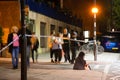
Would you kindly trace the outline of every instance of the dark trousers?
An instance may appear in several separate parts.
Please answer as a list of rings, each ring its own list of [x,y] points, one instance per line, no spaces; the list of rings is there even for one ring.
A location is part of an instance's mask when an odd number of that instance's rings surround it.
[[[70,53],[69,46],[63,46],[64,55],[65,61],[66,63],[68,59],[69,63],[70,61]]]
[[[73,47],[71,47],[72,56],[71,63],[74,63],[76,56],[76,54],[77,48]]]
[[[50,48],[50,58],[53,58],[54,53],[53,52],[52,48]]]
[[[38,53],[37,49],[32,49],[32,59],[34,63],[34,57],[36,60],[36,63],[38,58]],[[34,54],[35,56],[34,51],[36,52],[36,58],[34,56]]]
[[[59,62],[58,61],[60,62],[62,57],[62,50],[60,49],[55,49],[56,50],[53,50],[54,55],[55,53],[55,62]]]

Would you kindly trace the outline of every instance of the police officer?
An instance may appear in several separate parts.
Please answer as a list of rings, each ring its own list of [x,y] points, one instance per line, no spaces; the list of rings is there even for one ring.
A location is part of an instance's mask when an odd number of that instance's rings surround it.
[[[70,44],[71,51],[72,55],[71,64],[73,64],[75,60],[77,52],[78,45],[79,46],[80,46],[79,42],[75,41],[77,40],[77,32],[74,31],[72,34]]]
[[[69,61],[70,63],[70,40],[69,42],[70,36],[70,32],[69,34],[67,28],[65,28],[63,34],[63,43],[64,41],[63,48],[64,54],[65,62]]]

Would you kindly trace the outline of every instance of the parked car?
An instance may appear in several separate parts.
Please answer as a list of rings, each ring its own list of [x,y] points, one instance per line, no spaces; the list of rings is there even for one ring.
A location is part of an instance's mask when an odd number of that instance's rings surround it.
[[[105,51],[116,52],[120,52],[120,32],[108,32],[102,36],[101,39],[101,44],[104,48]]]

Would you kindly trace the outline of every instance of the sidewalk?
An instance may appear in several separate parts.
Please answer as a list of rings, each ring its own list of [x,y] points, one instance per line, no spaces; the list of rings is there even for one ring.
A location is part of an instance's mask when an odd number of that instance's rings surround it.
[[[49,54],[41,54],[39,55],[39,59],[38,63],[33,64],[31,61],[31,65],[29,69],[28,68],[27,77],[28,79],[26,80],[106,80],[106,76],[109,75],[104,72],[99,71],[95,70],[72,70],[73,65],[68,63],[63,63],[63,59],[61,64],[58,64],[50,63]],[[15,70],[11,69],[11,59],[9,58],[0,58],[0,80],[21,80],[21,75],[20,77],[21,71],[20,66],[19,64],[19,69]],[[98,55],[97,61],[94,61],[94,56],[91,54],[86,54],[85,58],[89,64],[90,62],[91,66],[93,64],[104,64],[108,65],[113,63],[114,62],[118,61],[120,58],[120,54],[118,53],[109,53],[105,52],[105,53]]]

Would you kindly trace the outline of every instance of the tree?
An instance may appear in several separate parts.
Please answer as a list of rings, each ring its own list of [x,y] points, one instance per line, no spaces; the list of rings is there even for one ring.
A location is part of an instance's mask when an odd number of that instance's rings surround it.
[[[112,9],[112,23],[114,27],[114,28],[119,29],[120,27],[120,0],[113,0]]]

